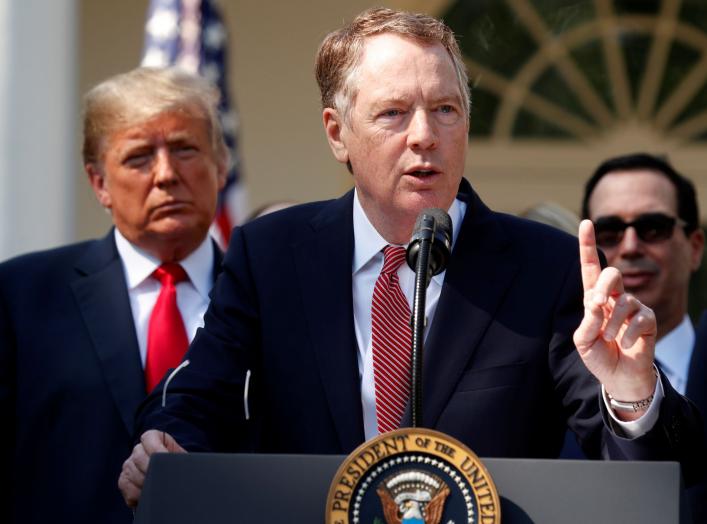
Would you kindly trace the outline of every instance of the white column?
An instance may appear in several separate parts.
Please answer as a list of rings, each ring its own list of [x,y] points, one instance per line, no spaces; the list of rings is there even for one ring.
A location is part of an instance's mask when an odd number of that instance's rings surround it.
[[[71,240],[73,233],[73,203],[75,182],[78,178],[76,171],[77,146],[75,137],[78,118],[78,102],[76,93],[77,45],[77,13],[76,0],[0,0],[0,261],[23,252],[55,246]]]

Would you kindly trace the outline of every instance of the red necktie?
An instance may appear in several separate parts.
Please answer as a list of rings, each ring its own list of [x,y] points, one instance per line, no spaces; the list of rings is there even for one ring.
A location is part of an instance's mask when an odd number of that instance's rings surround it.
[[[189,343],[183,320],[177,305],[176,284],[188,279],[186,272],[178,263],[165,263],[155,270],[152,276],[161,282],[161,290],[151,314],[149,323],[145,375],[147,391],[150,392],[160,381],[168,369],[177,367],[186,353]]]
[[[372,305],[372,346],[378,432],[382,433],[398,429],[410,394],[410,360],[412,336],[410,323],[411,317],[409,306],[400,286],[397,271],[405,259],[405,249],[401,247],[387,246],[384,250],[384,262],[383,267],[374,287]]]

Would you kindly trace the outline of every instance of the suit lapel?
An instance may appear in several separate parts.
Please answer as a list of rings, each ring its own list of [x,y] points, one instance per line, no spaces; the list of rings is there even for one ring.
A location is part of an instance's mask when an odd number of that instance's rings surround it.
[[[463,181],[459,198],[467,202],[467,209],[446,274],[434,318],[423,349],[423,422],[426,427],[434,427],[484,334],[518,269],[518,265],[507,252],[509,244],[504,232],[492,213],[473,192],[467,182]],[[409,406],[403,419],[403,425],[409,425],[411,420]]]
[[[217,243],[212,239],[213,251],[214,255],[213,266],[213,272],[214,282],[220,273],[222,269],[223,256],[224,256],[223,252]]]
[[[703,311],[695,331],[695,342],[689,368],[686,390],[686,396],[696,404],[700,410],[707,431],[707,380],[705,380],[705,373],[707,373],[707,311]]]
[[[353,232],[352,209],[353,191],[331,203],[310,222],[311,229],[304,238],[293,246],[294,255],[305,308],[305,315],[329,407],[343,452],[351,451],[364,440],[360,387],[355,336],[353,324],[352,283]]]
[[[145,386],[134,324],[122,266],[111,233],[92,247],[79,261],[76,266],[79,276],[71,285],[72,289],[91,339],[107,383],[115,401],[118,410],[129,434],[133,433],[135,411],[145,394]]]

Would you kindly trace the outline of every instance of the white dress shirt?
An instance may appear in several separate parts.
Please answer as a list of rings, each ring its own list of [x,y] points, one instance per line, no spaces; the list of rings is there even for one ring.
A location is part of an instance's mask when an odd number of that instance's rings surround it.
[[[131,307],[143,368],[146,360],[148,327],[151,313],[161,289],[161,283],[150,276],[162,264],[158,259],[132,244],[115,228],[115,238],[117,249],[121,259],[127,284]],[[188,337],[192,340],[198,328],[204,326],[203,317],[209,303],[209,294],[214,282],[214,247],[211,239],[208,235],[197,249],[179,263],[188,275],[189,280],[176,284],[177,304],[183,319]]]
[[[353,303],[355,331],[358,347],[358,365],[361,382],[361,391],[364,427],[366,439],[372,438],[378,434],[375,401],[375,390],[373,370],[371,332],[372,321],[371,317],[372,297],[375,284],[383,265],[383,256],[382,249],[389,244],[376,230],[366,216],[355,192],[353,208],[353,219],[355,244],[352,269]],[[431,278],[427,292],[426,305],[427,322],[424,335],[426,337],[429,327],[432,323],[441,291],[445,271]],[[397,271],[401,288],[412,312],[412,301],[414,297],[414,286],[415,274],[404,262]],[[466,208],[465,202],[455,200],[448,211],[453,225],[452,245],[456,240]]]
[[[657,342],[655,353],[656,359],[660,364],[661,369],[667,377],[674,388],[681,394],[685,394],[690,363],[691,358],[695,342],[695,332],[691,320],[686,314],[681,323]]]
[[[353,200],[354,249],[352,268],[352,285],[355,332],[358,348],[357,358],[361,385],[361,397],[365,436],[367,440],[378,434],[375,401],[375,391],[372,356],[371,327],[372,323],[371,314],[373,288],[383,266],[383,248],[389,244],[377,231],[370,222],[360,204],[356,191]],[[660,381],[658,381],[652,404],[643,416],[636,421],[626,422],[618,420],[609,406],[605,393],[604,400],[616,426],[622,430],[627,436],[635,438],[647,432],[657,421],[660,403],[664,395]],[[425,338],[432,323],[441,292],[446,271],[442,272],[431,279],[427,292],[426,303],[426,313],[427,321],[424,334]],[[407,300],[411,311],[414,294],[415,273],[404,262],[397,271],[401,289]],[[456,241],[467,207],[463,201],[455,199],[448,211],[453,226],[452,247]]]

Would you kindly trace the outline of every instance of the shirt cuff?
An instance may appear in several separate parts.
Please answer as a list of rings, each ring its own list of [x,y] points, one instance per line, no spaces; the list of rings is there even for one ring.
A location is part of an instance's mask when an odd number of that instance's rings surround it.
[[[656,384],[653,400],[648,408],[641,417],[633,421],[623,421],[617,418],[612,407],[610,405],[608,396],[603,385],[601,387],[602,398],[607,411],[612,419],[612,426],[617,429],[620,429],[626,437],[634,439],[644,435],[654,427],[659,417],[660,404],[665,396],[660,376],[659,375]]]

